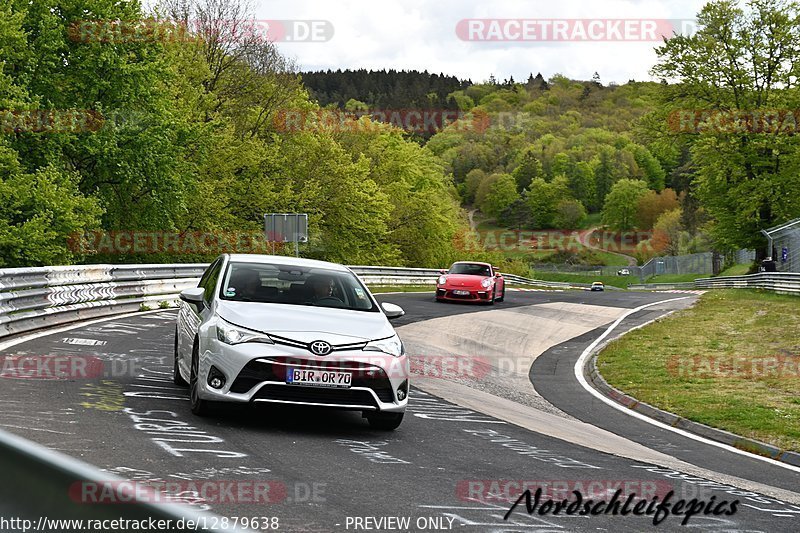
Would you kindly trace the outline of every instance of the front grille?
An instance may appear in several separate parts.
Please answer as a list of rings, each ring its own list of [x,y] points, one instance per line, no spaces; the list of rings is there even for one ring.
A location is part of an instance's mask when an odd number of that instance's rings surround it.
[[[268,384],[260,389],[253,399],[272,400],[307,403],[318,403],[348,406],[369,406],[377,408],[377,404],[369,391],[348,389],[339,389]]]
[[[247,393],[255,386],[265,381],[272,381],[285,382],[286,365],[264,360],[255,360],[249,362],[242,370],[232,385],[230,391],[234,393]],[[339,362],[335,367],[331,365],[324,367],[331,370],[354,370],[354,374],[351,385],[353,387],[371,388],[382,402],[394,402],[394,392],[388,377],[383,369],[372,365],[365,367],[374,372],[374,376],[367,376],[363,366],[359,363],[351,362]],[[294,366],[302,366],[303,364],[320,365],[324,363],[313,361],[297,360]],[[308,389],[319,390],[315,387],[304,387]],[[290,388],[302,388],[297,385]]]
[[[269,335],[270,339],[276,344],[299,348],[311,351],[309,343],[279,336],[273,335]],[[355,350],[361,350],[366,346],[366,342],[359,342],[355,343],[349,343],[337,345],[332,345],[331,353],[338,351]]]

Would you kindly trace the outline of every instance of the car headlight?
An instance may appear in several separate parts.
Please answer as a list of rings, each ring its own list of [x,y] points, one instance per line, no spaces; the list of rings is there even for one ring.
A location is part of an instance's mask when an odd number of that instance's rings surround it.
[[[443,285],[446,284],[446,280],[447,280],[446,276],[443,275],[439,277],[437,282],[439,285]]]
[[[363,349],[365,351],[377,351],[389,354],[396,357],[399,357],[405,354],[404,346],[398,336],[396,335],[389,338],[369,342]]]
[[[220,319],[216,326],[216,332],[218,340],[227,344],[233,345],[250,342],[256,342],[270,344],[275,344],[266,334],[237,326]]]
[[[481,285],[485,288],[489,288],[492,284],[493,282],[491,278],[485,278],[481,281]]]

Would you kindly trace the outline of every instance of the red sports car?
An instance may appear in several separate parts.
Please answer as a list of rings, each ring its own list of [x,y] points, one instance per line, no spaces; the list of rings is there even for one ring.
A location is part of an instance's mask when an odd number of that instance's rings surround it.
[[[470,262],[455,262],[448,271],[443,271],[437,282],[436,301],[465,301],[480,302],[491,305],[496,301],[500,302],[504,301],[505,291],[504,279],[497,268],[488,263]]]

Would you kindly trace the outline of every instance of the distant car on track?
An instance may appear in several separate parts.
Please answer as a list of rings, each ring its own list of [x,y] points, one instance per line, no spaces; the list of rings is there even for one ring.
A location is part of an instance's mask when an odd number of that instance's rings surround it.
[[[626,276],[630,275],[630,270],[626,268],[623,268],[617,272],[617,274],[622,276]]]
[[[207,414],[212,404],[218,402],[246,404],[257,402],[319,406],[361,411],[372,427],[390,430],[400,426],[407,405],[409,388],[409,362],[402,343],[388,320],[405,314],[400,307],[387,303],[379,305],[365,285],[345,266],[326,262],[275,256],[226,254],[217,258],[204,273],[197,288],[184,289],[176,325],[173,379],[176,384],[190,386],[191,411],[199,415]]]
[[[604,291],[604,283],[599,281],[595,281],[597,282],[593,282],[590,288],[591,291]]]
[[[488,263],[476,262],[455,262],[448,271],[443,271],[437,281],[436,294],[436,301],[462,301],[477,302],[492,305],[495,301],[500,302],[504,301],[505,293],[505,283],[502,275],[497,268]]]

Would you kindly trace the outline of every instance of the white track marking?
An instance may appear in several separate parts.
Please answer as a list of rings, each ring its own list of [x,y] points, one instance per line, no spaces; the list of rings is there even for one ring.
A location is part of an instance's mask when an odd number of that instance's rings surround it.
[[[0,342],[0,350],[5,350],[10,347],[26,342],[47,336],[61,333],[103,322],[128,318],[163,312],[160,308],[159,310],[141,311],[84,321],[80,321],[70,325],[54,328],[48,328],[44,330],[28,334],[24,334],[16,339]]]
[[[687,431],[666,424],[627,408],[608,398],[591,386],[586,380],[583,374],[583,368],[592,351],[627,317],[646,308],[661,304],[690,298],[687,296],[646,304],[633,309],[622,315],[606,329],[604,333],[592,342],[582,353],[574,365],[574,374],[583,388],[598,399],[621,412],[655,426],[678,434],[693,440],[709,445],[740,455],[765,462],[791,471],[800,472],[800,467],[777,461],[773,459],[750,453],[722,443],[696,435]],[[633,329],[640,328],[647,324],[643,324]]]

